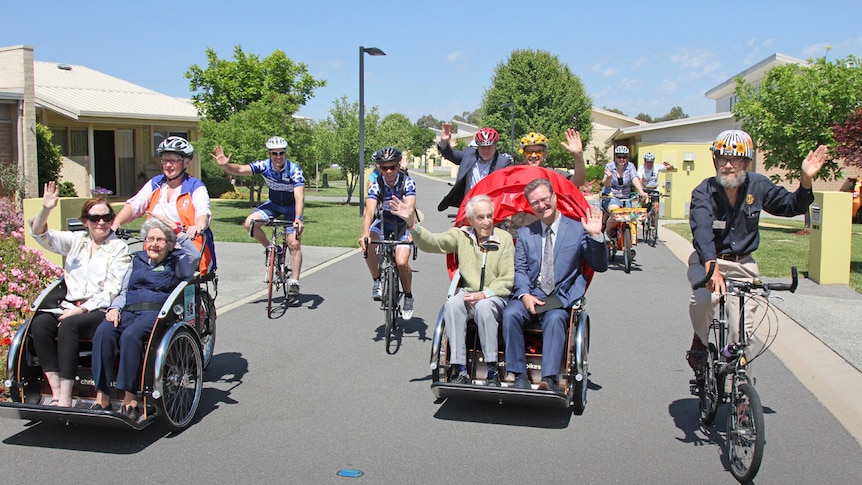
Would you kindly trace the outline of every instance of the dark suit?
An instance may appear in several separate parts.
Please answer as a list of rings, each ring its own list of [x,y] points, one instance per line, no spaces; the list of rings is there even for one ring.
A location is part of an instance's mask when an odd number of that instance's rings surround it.
[[[509,372],[526,373],[526,361],[523,329],[528,323],[540,321],[543,329],[542,376],[558,376],[564,350],[569,308],[573,302],[582,297],[586,291],[587,279],[580,271],[582,260],[597,272],[604,272],[608,266],[608,253],[605,243],[594,240],[585,230],[582,223],[561,215],[559,227],[554,241],[554,265],[555,287],[553,292],[561,299],[564,308],[550,310],[540,315],[531,315],[518,297],[524,294],[530,294],[544,301],[547,295],[540,289],[539,280],[543,250],[541,221],[537,221],[519,229],[515,253],[515,276],[513,298],[503,311],[503,327],[506,349],[506,367]]]
[[[450,191],[438,205],[438,211],[442,211],[449,207],[460,207],[464,197],[468,190],[467,186],[471,172],[480,159],[478,149],[474,147],[468,147],[464,151],[454,150],[448,142],[436,145],[438,149],[444,158],[459,166],[455,184]],[[503,153],[496,152],[491,161],[489,173],[512,165],[513,161],[510,155]]]

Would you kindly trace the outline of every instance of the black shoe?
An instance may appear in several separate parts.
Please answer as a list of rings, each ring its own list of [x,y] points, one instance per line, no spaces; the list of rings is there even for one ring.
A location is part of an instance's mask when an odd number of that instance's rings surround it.
[[[110,409],[108,408],[102,406],[98,403],[93,403],[89,409],[91,410],[98,411]]]
[[[487,375],[486,382],[486,386],[491,387],[501,387],[501,382],[498,374],[495,373],[488,376]]]
[[[457,376],[453,377],[450,381],[451,384],[469,384],[470,380],[467,374],[460,374],[460,372]]]
[[[548,377],[544,377],[537,387],[538,390],[558,392],[558,387],[556,383],[552,378]]]
[[[528,390],[532,389],[530,382],[526,374],[518,374],[513,387],[517,389],[521,389]]]
[[[127,405],[123,407],[122,414],[132,420],[136,422],[140,416],[138,408],[135,406]]]
[[[704,372],[707,365],[707,348],[696,335],[692,341],[691,347],[686,356],[688,362],[690,366],[695,372],[696,376]]]

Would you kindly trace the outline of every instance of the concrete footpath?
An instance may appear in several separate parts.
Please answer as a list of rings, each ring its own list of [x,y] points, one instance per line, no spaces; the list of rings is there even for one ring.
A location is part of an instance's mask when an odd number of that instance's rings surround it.
[[[797,291],[792,294],[784,292],[776,293],[769,301],[777,309],[778,335],[770,349],[842,424],[862,445],[862,319],[858,316],[862,307],[862,296],[847,286],[830,285],[821,286],[808,279],[800,279]],[[670,230],[662,230],[658,239],[673,252],[685,264],[693,250],[689,241]],[[661,221],[665,223],[685,221]]]

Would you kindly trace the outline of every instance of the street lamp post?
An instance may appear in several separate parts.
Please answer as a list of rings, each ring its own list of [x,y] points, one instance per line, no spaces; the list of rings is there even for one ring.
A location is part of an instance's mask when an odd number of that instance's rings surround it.
[[[500,106],[503,108],[507,108],[507,107],[511,109],[511,133],[510,135],[511,139],[511,154],[514,158],[514,146],[515,134],[514,130],[515,126],[515,105],[512,101],[508,103],[505,103]]]
[[[359,175],[359,181],[358,185],[359,189],[359,211],[360,217],[364,217],[364,172],[365,168],[364,163],[364,151],[365,147],[364,132],[364,54],[368,54],[372,56],[384,56],[385,54],[381,49],[374,47],[366,48],[360,45],[359,50]]]

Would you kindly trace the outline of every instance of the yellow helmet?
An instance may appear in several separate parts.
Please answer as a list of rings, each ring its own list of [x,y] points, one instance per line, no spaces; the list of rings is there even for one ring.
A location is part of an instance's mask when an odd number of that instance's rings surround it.
[[[544,135],[540,133],[535,132],[531,132],[521,138],[519,153],[523,153],[525,147],[533,145],[543,145],[547,151],[548,145],[548,138]]]

